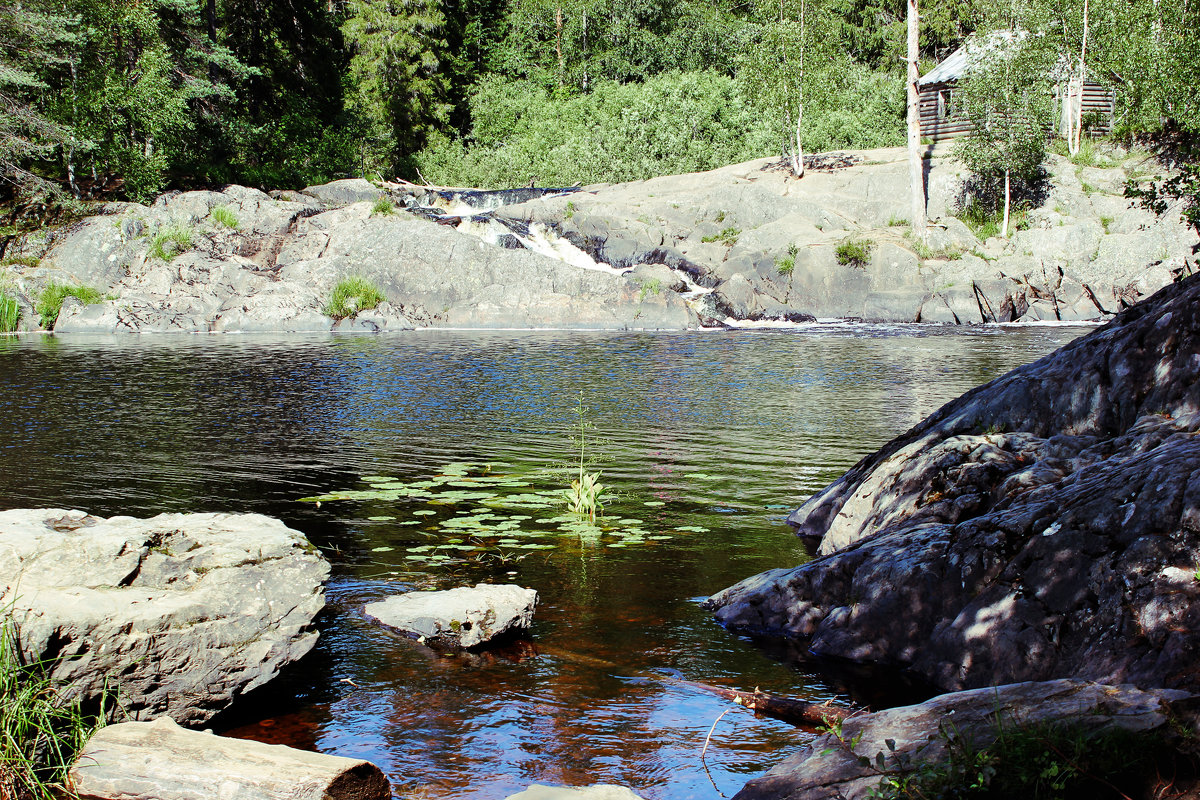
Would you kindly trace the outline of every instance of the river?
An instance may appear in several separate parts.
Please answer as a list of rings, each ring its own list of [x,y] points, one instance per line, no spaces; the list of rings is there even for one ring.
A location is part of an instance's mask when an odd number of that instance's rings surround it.
[[[621,783],[652,800],[719,797],[778,762],[811,735],[658,675],[837,702],[892,703],[920,691],[883,676],[837,669],[780,646],[734,637],[715,624],[697,601],[745,576],[808,558],[784,521],[788,512],[874,449],[962,392],[1055,349],[1087,329],[1062,327],[952,329],[921,326],[820,325],[792,330],[676,333],[420,332],[371,337],[0,337],[0,505],[81,508],[97,515],[249,510],[279,517],[308,536],[334,565],[317,649],[217,728],[236,735],[373,760],[387,773],[401,798],[503,798],[532,784]],[[541,593],[532,638],[488,654],[446,655],[388,634],[360,616],[362,603],[402,591],[483,582],[517,582]],[[565,515],[556,493],[566,487],[579,450],[570,437],[582,396],[585,458],[609,488],[604,514],[594,527]]]

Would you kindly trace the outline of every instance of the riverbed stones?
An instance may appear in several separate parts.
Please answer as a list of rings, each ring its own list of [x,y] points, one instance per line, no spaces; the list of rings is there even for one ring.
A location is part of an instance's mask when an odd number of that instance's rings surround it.
[[[479,584],[472,588],[464,587],[441,591],[404,593],[365,605],[364,612],[367,617],[425,643],[442,647],[464,649],[478,647],[506,634],[527,630],[530,626],[538,597],[535,590],[513,585]]]
[[[1066,680],[1046,682],[1028,682],[946,694],[921,704],[850,717],[841,725],[840,732],[826,731],[763,776],[748,782],[733,800],[856,800],[869,797],[883,778],[883,769],[897,776],[921,768],[932,767],[947,760],[951,741],[979,750],[993,743],[1002,727],[1011,731],[1020,727],[1065,726],[1088,736],[1118,729],[1136,733],[1159,731],[1173,718],[1171,703],[1191,697],[1188,693],[1168,690],[1144,691],[1131,686],[1113,686]]]
[[[1200,688],[1200,580],[1200,355],[1200,280],[1193,278],[1168,287],[1094,332],[1035,362],[970,391],[867,458],[788,517],[801,535],[819,541],[816,559],[799,566],[768,571],[720,592],[707,602],[722,623],[737,631],[802,639],[817,653],[910,668],[946,691],[1023,681],[1074,678],[1151,687]]]
[[[285,665],[308,653],[318,638],[311,621],[324,604],[323,584],[330,567],[301,534],[273,518],[255,514],[164,514],[147,519],[119,516],[106,519],[72,509],[18,509],[0,512],[0,605],[10,609],[19,632],[20,650],[29,661],[52,663],[51,677],[87,699],[113,689],[133,721],[166,714],[183,724],[199,725],[230,705],[236,698],[268,682]]]
[[[69,784],[79,797],[94,800],[191,800],[204,797],[236,798],[243,800],[386,800],[392,796],[390,784],[378,767],[364,760],[348,758],[183,729],[166,716],[150,722],[124,722],[102,728],[85,744],[69,774]]]

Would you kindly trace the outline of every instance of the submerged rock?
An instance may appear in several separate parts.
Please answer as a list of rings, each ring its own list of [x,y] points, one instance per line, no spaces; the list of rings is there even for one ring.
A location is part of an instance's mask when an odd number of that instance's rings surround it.
[[[274,678],[282,666],[305,655],[317,641],[311,621],[324,605],[322,585],[330,567],[301,534],[275,519],[256,514],[163,514],[146,520],[120,516],[106,519],[60,509],[20,509],[0,512],[0,607],[9,608],[18,627],[20,648],[27,660],[54,663],[50,678],[69,684],[71,691],[92,699],[106,689],[118,691],[120,703],[134,721],[166,714],[183,724],[201,724],[242,695]]]
[[[1200,690],[1200,579],[1200,311],[1200,280],[1189,279],[1132,308],[1107,325],[1045,357],[967,393],[873,454],[808,501],[788,518],[801,534],[821,541],[816,559],[797,567],[771,570],[728,588],[707,601],[721,622],[735,630],[803,639],[816,653],[910,668],[945,690],[1066,677]]]
[[[464,587],[442,591],[405,593],[365,605],[364,612],[367,617],[427,643],[443,647],[464,648],[478,647],[510,632],[527,630],[531,624],[537,597],[537,591],[513,585],[479,584],[473,588]]]
[[[1144,691],[1128,686],[1112,686],[1063,680],[1048,682],[1021,683],[942,695],[922,704],[849,717],[841,726],[840,735],[831,731],[817,737],[765,775],[749,782],[733,800],[857,800],[871,796],[886,772],[896,777],[947,761],[951,742],[973,749],[983,749],[995,741],[1001,729],[1043,726],[1064,726],[1088,736],[1118,729],[1138,733],[1162,729],[1172,718],[1171,702],[1191,697],[1188,693],[1168,690]]]
[[[598,784],[586,787],[557,787],[535,784],[527,789],[514,795],[510,795],[506,800],[641,800],[640,796],[628,788],[616,785],[606,784]]]

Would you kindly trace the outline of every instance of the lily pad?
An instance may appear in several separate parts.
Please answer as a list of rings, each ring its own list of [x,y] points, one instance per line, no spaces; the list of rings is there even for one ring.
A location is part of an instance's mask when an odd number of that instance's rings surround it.
[[[394,548],[387,546],[382,546],[378,547],[372,548],[371,552],[381,553],[386,552],[393,552]]]
[[[645,501],[642,505],[649,507],[659,507],[667,505],[662,501]]]
[[[366,518],[370,521],[377,521],[381,522],[392,521],[396,519],[394,516],[379,515],[381,516],[373,516]]]

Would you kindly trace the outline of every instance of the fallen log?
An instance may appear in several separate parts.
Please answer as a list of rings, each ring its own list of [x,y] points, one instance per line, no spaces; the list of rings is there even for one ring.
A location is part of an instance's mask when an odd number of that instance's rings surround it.
[[[80,797],[95,800],[192,800],[203,797],[236,797],[240,800],[390,800],[391,785],[378,767],[366,761],[314,753],[283,746],[217,736],[181,728],[166,716],[152,722],[127,722],[104,727],[89,740],[68,774],[69,785]]]

